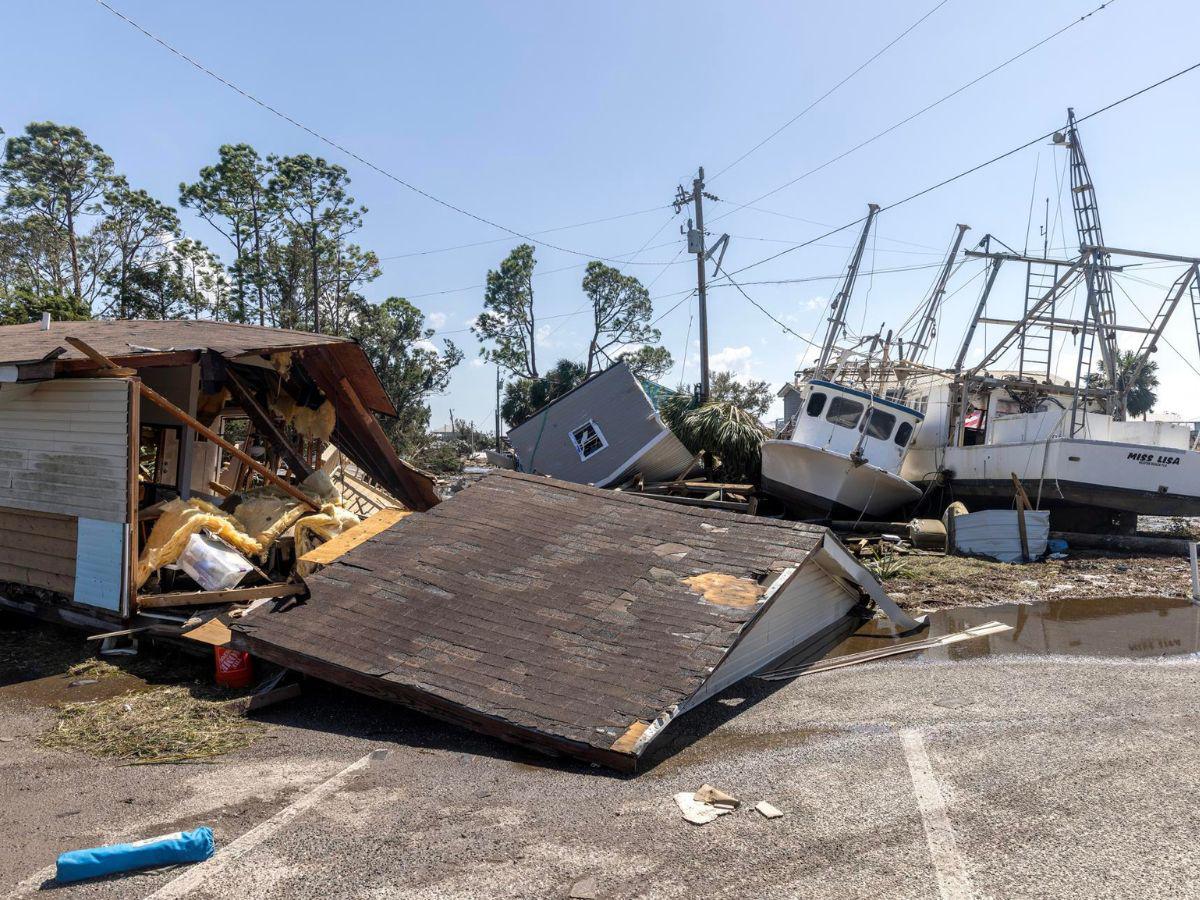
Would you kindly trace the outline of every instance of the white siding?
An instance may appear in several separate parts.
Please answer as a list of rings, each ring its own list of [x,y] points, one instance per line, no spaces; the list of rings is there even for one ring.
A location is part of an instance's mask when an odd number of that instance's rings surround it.
[[[693,707],[742,679],[760,670],[768,663],[795,648],[844,617],[859,602],[858,594],[820,568],[809,558],[778,593],[765,612],[746,626],[746,631],[735,646],[718,665],[711,676],[696,693],[681,705],[681,712]]]
[[[129,466],[129,383],[123,379],[65,379],[41,383],[33,390],[0,404],[0,507],[84,517],[111,522],[124,522],[127,518]]]

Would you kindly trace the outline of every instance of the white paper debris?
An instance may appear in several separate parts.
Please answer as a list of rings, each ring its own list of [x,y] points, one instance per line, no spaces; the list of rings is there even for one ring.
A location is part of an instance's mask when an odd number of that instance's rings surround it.
[[[695,794],[691,792],[679,792],[672,797],[686,820],[692,824],[703,825],[708,823],[723,815],[730,813],[732,809],[718,807],[695,800]]]
[[[766,801],[761,801],[754,808],[767,819],[782,817],[784,813],[773,805]]]

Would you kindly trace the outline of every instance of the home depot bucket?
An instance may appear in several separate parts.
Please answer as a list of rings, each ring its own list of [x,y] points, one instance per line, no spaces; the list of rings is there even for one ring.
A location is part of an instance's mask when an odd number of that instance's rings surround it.
[[[249,653],[217,646],[215,649],[215,680],[218,685],[229,688],[244,688],[250,685],[252,678],[252,661]]]

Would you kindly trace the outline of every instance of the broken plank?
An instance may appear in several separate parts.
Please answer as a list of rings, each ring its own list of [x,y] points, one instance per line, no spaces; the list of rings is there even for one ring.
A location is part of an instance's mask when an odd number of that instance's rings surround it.
[[[220,617],[213,618],[194,628],[182,633],[181,637],[194,641],[216,647],[227,647],[232,639],[232,634],[227,624],[221,621]]]
[[[856,653],[822,659],[810,664],[763,672],[755,677],[766,681],[782,680],[854,665],[902,654],[935,648],[1012,630],[1012,626],[995,621],[939,637],[898,643]]]
[[[641,496],[661,502],[671,503],[738,512],[744,512],[748,510],[749,504],[737,502],[657,494],[646,493]]]
[[[258,692],[252,695],[231,702],[230,707],[233,711],[243,715],[301,695],[301,686],[297,682],[280,687]]]
[[[386,530],[409,515],[412,511],[392,508],[386,508],[380,510],[357,525],[338,535],[300,557],[300,561],[312,564],[327,565],[376,535]]]
[[[170,607],[241,602],[265,598],[278,598],[294,596],[306,592],[306,586],[301,583],[277,583],[259,586],[213,591],[205,591],[144,595],[137,598],[138,608]]]
[[[128,628],[114,631],[91,635],[86,638],[87,641],[94,641],[117,637],[130,636],[139,633],[150,631],[154,626],[147,625]]]

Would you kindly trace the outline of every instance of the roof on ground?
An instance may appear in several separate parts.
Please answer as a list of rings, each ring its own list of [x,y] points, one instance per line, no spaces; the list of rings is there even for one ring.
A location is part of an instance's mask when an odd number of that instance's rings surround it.
[[[633,744],[648,724],[692,695],[735,643],[744,624],[762,612],[753,587],[771,583],[773,574],[800,563],[824,540],[824,528],[685,506],[507,471],[493,474],[425,513],[412,516],[372,538],[308,579],[310,599],[287,609],[260,608],[237,624],[251,650],[275,661],[502,736],[629,768],[644,747]],[[738,603],[690,588],[682,579],[713,574],[751,580],[751,601]]]
[[[68,335],[82,339],[99,352],[113,359],[121,359],[148,354],[184,350],[213,350],[230,357],[247,353],[353,342],[345,338],[292,330],[205,320],[87,320],[83,321],[53,321],[48,330],[43,331],[40,323],[0,326],[0,365],[36,361],[59,348],[66,348],[59,360],[86,359],[83,353],[63,341]]]

